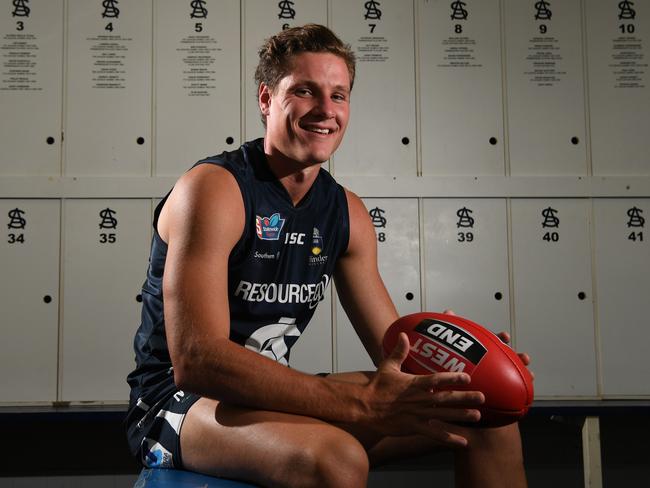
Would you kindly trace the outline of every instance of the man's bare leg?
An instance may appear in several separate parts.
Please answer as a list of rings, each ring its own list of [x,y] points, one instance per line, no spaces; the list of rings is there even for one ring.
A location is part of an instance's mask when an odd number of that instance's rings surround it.
[[[369,467],[429,453],[446,447],[422,436],[385,437],[357,426],[334,425],[312,418],[276,412],[260,411],[228,406],[213,400],[201,399],[188,412],[181,431],[181,453],[185,468],[202,473],[254,482],[264,486],[299,487],[366,487]],[[473,487],[524,488],[526,483],[519,430],[516,423],[506,427],[489,429],[455,427],[456,432],[468,438],[468,447],[455,450],[456,487]],[[345,373],[328,376],[332,380],[365,383],[373,373]]]
[[[455,467],[455,483],[458,488],[475,487],[523,488],[527,486],[519,428],[517,423],[499,428],[456,427],[455,432],[468,439],[468,447],[454,449]],[[360,430],[354,426],[342,426],[362,442],[368,453],[371,467],[380,465],[419,455],[430,453],[445,447],[422,436],[392,437],[382,437]],[[360,384],[366,384],[371,376],[370,372],[332,374],[328,377],[333,380],[354,382]]]
[[[260,411],[228,406],[213,400],[202,398],[188,411],[181,430],[181,452],[183,464],[186,469],[206,474],[247,481],[270,487],[315,487],[358,488],[366,486],[369,467],[369,461],[364,447],[350,434],[335,426],[315,419],[276,412]]]

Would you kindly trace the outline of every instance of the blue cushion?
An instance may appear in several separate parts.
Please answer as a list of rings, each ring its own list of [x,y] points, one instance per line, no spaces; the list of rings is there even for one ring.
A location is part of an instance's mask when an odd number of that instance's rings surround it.
[[[255,488],[257,485],[211,477],[204,475],[187,471],[171,469],[148,469],[146,468],[141,471],[140,475],[133,488],[238,488]]]

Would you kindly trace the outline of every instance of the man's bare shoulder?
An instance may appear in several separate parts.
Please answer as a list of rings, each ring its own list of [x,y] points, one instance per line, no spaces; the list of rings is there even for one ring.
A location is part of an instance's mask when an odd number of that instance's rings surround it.
[[[359,254],[365,254],[365,252],[374,248],[375,238],[374,228],[368,214],[367,208],[360,197],[350,190],[345,187],[346,199],[347,197],[350,228],[350,237],[346,256]]]
[[[161,212],[158,224],[158,230],[163,240],[168,241],[171,226],[182,228],[186,226],[209,226],[213,224],[228,225],[222,230],[243,228],[244,212],[244,206],[240,188],[233,174],[228,170],[220,166],[212,164],[202,164],[194,167],[179,178]]]
[[[348,204],[350,219],[352,219],[366,216],[366,209],[365,205],[359,196],[355,193],[347,188],[344,187],[346,197]]]

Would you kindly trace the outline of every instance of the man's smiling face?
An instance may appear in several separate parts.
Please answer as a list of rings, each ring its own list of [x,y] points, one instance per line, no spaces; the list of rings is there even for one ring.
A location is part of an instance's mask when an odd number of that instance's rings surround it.
[[[307,166],[326,161],[339,146],[348,123],[349,115],[350,79],[347,65],[343,59],[331,53],[316,53],[306,52],[295,56],[292,61],[292,69],[279,83],[274,92],[262,83],[259,94],[259,102],[262,113],[266,116],[266,145],[274,152]]]

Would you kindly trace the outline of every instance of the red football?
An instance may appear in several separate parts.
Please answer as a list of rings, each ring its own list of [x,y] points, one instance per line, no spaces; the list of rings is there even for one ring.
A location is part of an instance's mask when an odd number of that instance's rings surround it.
[[[514,351],[489,330],[473,322],[458,316],[436,313],[425,312],[407,315],[396,320],[388,329],[383,340],[384,355],[388,355],[394,349],[399,333],[404,331],[408,336],[411,350],[402,365],[402,371],[414,374],[429,374],[439,372],[464,372],[469,374],[472,379],[469,385],[454,388],[460,390],[481,391],[485,396],[485,403],[480,406],[481,421],[475,425],[484,426],[501,426],[515,422],[525,415],[529,409],[533,400],[533,382],[532,375]]]

